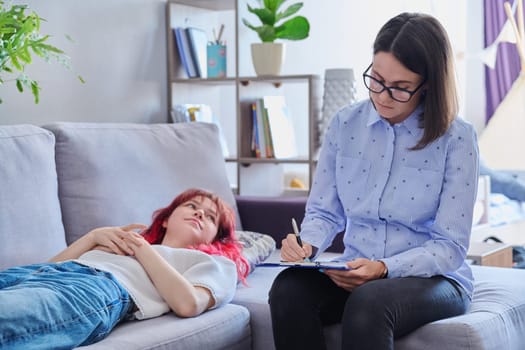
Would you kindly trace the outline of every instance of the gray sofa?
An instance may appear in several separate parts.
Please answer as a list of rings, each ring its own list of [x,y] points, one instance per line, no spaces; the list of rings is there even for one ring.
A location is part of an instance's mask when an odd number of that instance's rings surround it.
[[[210,124],[198,123],[160,125],[84,123],[57,123],[43,128],[29,125],[0,126],[0,268],[16,265],[44,261],[92,228],[105,225],[120,225],[132,222],[149,222],[151,213],[168,202],[177,193],[188,187],[203,187],[216,192],[234,207],[238,214],[238,228],[271,234],[277,243],[290,228],[290,216],[300,218],[304,209],[304,199],[281,199],[234,197],[230,191],[216,127]],[[267,293],[273,279],[280,270],[276,268],[256,268],[248,278],[248,287],[240,284],[233,302],[221,308],[207,312],[196,318],[180,319],[170,313],[158,318],[121,324],[105,340],[85,348],[96,349],[252,349],[267,350],[273,348],[270,316],[267,301]],[[525,349],[525,271],[497,268],[473,267],[476,278],[474,302],[466,315],[431,323],[396,341],[396,349]],[[338,349],[339,325],[326,328],[328,349]],[[278,251],[271,258],[278,259]]]
[[[176,194],[189,187],[204,187],[217,193],[234,206],[235,200],[229,188],[216,128],[210,124],[149,125],[113,124],[84,124],[58,123],[44,128],[28,125],[0,126],[0,241],[0,268],[16,265],[45,261],[83,234],[95,227],[139,222],[150,223],[152,211],[168,204]],[[98,349],[249,349],[251,345],[250,315],[246,308],[235,304],[230,304],[195,318],[181,319],[170,313],[158,318],[124,323],[112,332],[108,338],[87,348]]]

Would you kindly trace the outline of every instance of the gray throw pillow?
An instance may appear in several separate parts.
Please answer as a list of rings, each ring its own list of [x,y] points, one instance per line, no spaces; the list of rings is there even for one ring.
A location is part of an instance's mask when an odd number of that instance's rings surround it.
[[[58,195],[57,178],[54,149],[55,141],[52,133],[39,127],[28,125],[0,126],[0,269],[16,265],[44,262],[65,248],[64,228],[61,219],[61,213]]]

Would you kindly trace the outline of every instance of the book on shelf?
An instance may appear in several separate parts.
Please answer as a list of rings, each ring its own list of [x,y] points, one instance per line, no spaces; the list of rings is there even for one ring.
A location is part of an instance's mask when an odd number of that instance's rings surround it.
[[[258,158],[292,158],[298,155],[295,135],[295,131],[285,100],[284,96],[265,96],[252,103],[252,116],[253,120],[252,127],[252,144],[251,142],[252,155]]]
[[[173,31],[176,43],[177,50],[185,72],[188,78],[194,78],[198,77],[192,56],[191,51],[190,45],[187,34],[185,28],[177,27],[172,29]]]
[[[268,140],[268,134],[264,126],[267,125],[264,120],[263,105],[261,99],[258,99],[254,102],[255,106],[255,116],[254,124],[257,130],[256,147],[259,151],[260,155],[260,158],[270,158],[269,148],[269,144],[267,144]]]
[[[262,115],[262,120],[264,132],[265,141],[266,149],[266,157],[269,158],[275,158],[273,142],[273,135],[271,134],[270,127],[268,112],[267,108],[265,107],[264,100],[260,99]]]
[[[228,147],[222,129],[221,124],[217,117],[214,115],[210,106],[205,104],[177,104],[173,106],[171,113],[172,120],[174,123],[185,122],[204,122],[216,124],[218,128],[219,132],[221,146],[222,152],[224,157],[229,157],[229,152]]]
[[[289,111],[284,96],[279,95],[277,96],[266,96],[262,97],[264,110],[267,115],[268,128],[269,130],[272,154],[276,158],[290,158],[298,156],[295,133],[295,129],[291,120]]]
[[[257,110],[256,103],[254,102],[250,104],[251,108],[251,113],[250,118],[252,118],[251,130],[252,130],[251,142],[251,146],[250,148],[252,152],[252,155],[256,157],[257,158],[261,158],[260,146],[259,141],[257,123],[257,115],[256,108]]]
[[[190,44],[191,54],[196,71],[197,77],[206,78],[207,76],[207,46],[208,40],[205,31],[199,28],[193,27],[189,27],[185,29]]]
[[[256,131],[254,125],[256,115],[254,109],[255,107],[253,103],[255,100],[247,98],[249,99],[240,99],[239,101],[241,114],[242,118],[241,122],[239,126],[240,130],[240,152],[239,156],[242,158],[256,157],[255,150],[256,139],[255,134]]]

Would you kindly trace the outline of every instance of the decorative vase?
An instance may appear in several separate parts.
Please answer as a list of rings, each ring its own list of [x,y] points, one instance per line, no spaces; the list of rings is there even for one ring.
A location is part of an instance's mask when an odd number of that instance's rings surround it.
[[[328,126],[332,118],[339,109],[348,104],[356,102],[356,89],[353,69],[349,68],[340,68],[336,69],[326,69],[324,75],[324,86],[322,112],[318,121],[317,136],[317,145],[320,146],[325,135]]]
[[[275,75],[279,75],[285,55],[285,47],[284,43],[272,43],[265,42],[261,43],[252,43],[251,47],[252,61],[257,76]]]

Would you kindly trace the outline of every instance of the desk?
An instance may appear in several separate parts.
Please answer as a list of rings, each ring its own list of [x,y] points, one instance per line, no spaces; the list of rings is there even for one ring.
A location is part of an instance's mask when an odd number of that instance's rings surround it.
[[[512,267],[512,246],[508,244],[502,243],[478,242],[471,242],[467,255],[467,259],[471,259],[474,265],[505,267]]]

